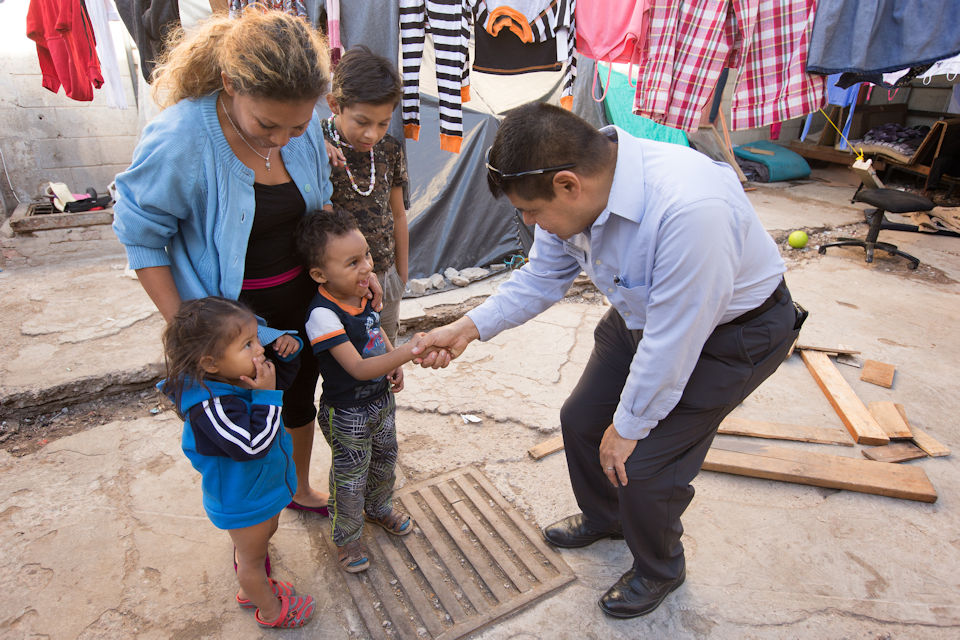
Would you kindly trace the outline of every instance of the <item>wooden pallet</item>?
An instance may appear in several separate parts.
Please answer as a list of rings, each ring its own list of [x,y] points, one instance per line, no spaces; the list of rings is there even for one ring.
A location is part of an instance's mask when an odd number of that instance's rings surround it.
[[[574,580],[574,574],[556,552],[543,540],[542,535],[511,506],[478,469],[467,467],[404,488],[395,494],[394,501],[415,520],[414,533],[396,538],[377,526],[366,526],[363,539],[369,550],[370,568],[361,574],[340,573],[371,637],[449,640],[460,638],[505,617]],[[334,558],[337,552],[327,538]]]

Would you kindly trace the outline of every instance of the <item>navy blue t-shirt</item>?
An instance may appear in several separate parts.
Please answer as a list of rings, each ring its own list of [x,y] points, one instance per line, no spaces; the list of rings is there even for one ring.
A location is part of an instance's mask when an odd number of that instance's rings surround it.
[[[306,332],[319,366],[322,379],[322,401],[336,407],[352,407],[365,404],[380,397],[388,391],[389,384],[385,376],[366,381],[357,380],[344,370],[331,353],[330,349],[349,340],[363,358],[386,354],[386,345],[380,327],[380,315],[372,309],[370,300],[365,299],[363,309],[340,304],[321,286],[309,305],[306,326]]]

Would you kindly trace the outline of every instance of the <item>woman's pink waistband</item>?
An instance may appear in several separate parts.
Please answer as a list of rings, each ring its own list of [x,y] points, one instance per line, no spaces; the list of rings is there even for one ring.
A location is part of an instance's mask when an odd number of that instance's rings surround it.
[[[303,271],[303,266],[298,266],[288,271],[274,276],[264,278],[244,279],[242,283],[242,290],[246,290],[263,289],[277,286],[290,281],[300,275]]]

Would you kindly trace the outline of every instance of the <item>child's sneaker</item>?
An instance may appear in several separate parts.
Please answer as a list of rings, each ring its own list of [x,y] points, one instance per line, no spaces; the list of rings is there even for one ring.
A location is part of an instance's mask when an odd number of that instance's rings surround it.
[[[315,600],[310,596],[280,596],[279,598],[281,605],[281,612],[278,618],[271,622],[266,622],[261,619],[259,608],[255,613],[255,620],[263,628],[294,628],[303,626],[311,617],[315,607]]]
[[[367,551],[361,541],[358,539],[337,547],[338,551],[338,561],[341,568],[348,573],[357,573],[366,570],[369,566],[369,561]]]

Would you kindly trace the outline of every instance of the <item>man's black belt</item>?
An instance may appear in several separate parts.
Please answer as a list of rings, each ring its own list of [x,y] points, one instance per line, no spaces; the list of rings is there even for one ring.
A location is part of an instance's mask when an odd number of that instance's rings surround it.
[[[779,302],[789,296],[788,291],[784,280],[782,278],[778,285],[771,295],[762,303],[757,307],[740,315],[727,323],[725,324],[744,324],[758,317],[772,308]]]

